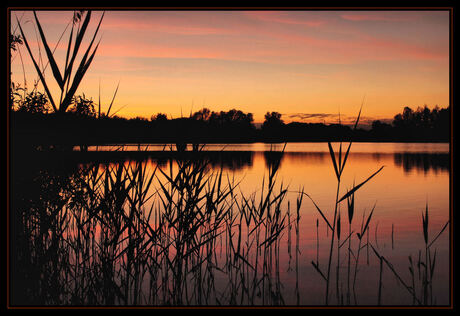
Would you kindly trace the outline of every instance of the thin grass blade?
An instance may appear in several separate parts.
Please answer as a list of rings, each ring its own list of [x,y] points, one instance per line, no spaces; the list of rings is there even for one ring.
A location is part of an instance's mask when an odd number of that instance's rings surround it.
[[[34,15],[41,39],[47,55],[50,65],[52,69],[53,75],[56,80],[56,81],[61,89],[62,91],[64,88],[64,82],[59,69],[52,52],[51,51],[49,47],[45,36],[42,28],[35,11],[34,10]]]
[[[322,217],[325,221],[329,228],[332,230],[332,227],[324,214],[318,206],[314,201],[307,193],[303,192],[300,193],[302,193],[308,197],[312,202]]]
[[[431,242],[428,246],[429,249],[431,246],[439,237],[444,231],[447,227],[450,221],[447,221],[446,223],[438,234]]]
[[[328,145],[329,151],[333,164],[337,179],[340,180],[340,175],[339,173],[337,164],[334,151],[333,150],[332,146],[330,142],[328,142]]]
[[[64,75],[64,82],[66,82],[70,77],[75,59],[76,57],[86,30],[91,18],[91,11],[89,10],[86,15],[83,23],[81,28],[77,33],[75,43],[70,61],[65,70]]]
[[[58,111],[53,98],[49,90],[44,77],[37,63],[34,58],[31,50],[27,40],[24,34],[21,26],[19,20],[17,22],[23,39],[27,49],[31,58],[42,83],[49,98],[52,106],[55,112],[57,112]]]
[[[364,181],[358,185],[356,186],[345,194],[337,203],[339,203],[351,195],[366,183],[381,171],[384,167],[383,165],[382,167],[369,177]]]
[[[118,82],[117,86],[115,91],[111,102],[106,115],[109,116],[110,111],[112,107],[114,101],[119,87],[120,82]]]
[[[375,203],[369,215],[365,225],[361,232],[360,237],[361,238],[363,237],[365,233],[368,228],[371,218],[375,209],[376,204]]]
[[[429,221],[428,214],[428,204],[426,204],[425,217],[422,212],[422,216],[423,232],[425,243],[426,244],[428,244],[428,219]]]

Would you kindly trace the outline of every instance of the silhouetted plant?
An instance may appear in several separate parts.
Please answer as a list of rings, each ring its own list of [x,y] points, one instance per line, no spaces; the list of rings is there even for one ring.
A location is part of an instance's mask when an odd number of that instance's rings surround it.
[[[50,104],[46,95],[38,91],[34,90],[34,91],[28,93],[26,92],[25,98],[13,102],[17,104],[17,110],[20,112],[24,112],[32,114],[44,114],[48,113],[51,109]],[[15,95],[19,95],[17,92]]]
[[[23,44],[23,43],[22,39],[20,35],[16,35],[10,34],[9,37],[9,41],[10,49],[14,51],[18,50],[17,49],[17,46]]]
[[[90,117],[95,117],[96,115],[95,106],[94,108],[94,103],[91,99],[87,99],[84,93],[83,94],[83,95],[74,97],[70,109],[71,112],[79,116]]]
[[[77,27],[76,23],[82,18],[81,13],[74,14],[73,21],[68,42],[64,67],[64,73],[61,72],[57,63],[54,55],[49,46],[42,28],[35,11],[33,11],[34,17],[47,58],[52,70],[53,76],[61,91],[58,103],[51,93],[47,82],[45,78],[44,70],[40,68],[34,57],[28,42],[27,38],[24,33],[21,24],[18,19],[17,21],[21,34],[22,38],[34,65],[38,75],[49,99],[55,113],[65,113],[71,104],[76,91],[83,78],[92,62],[98,47],[100,43],[97,43],[95,48],[91,52],[95,39],[100,27],[104,14],[103,13],[89,45],[83,55],[79,65],[76,70],[72,78],[72,72],[75,61],[91,18],[91,11],[86,11],[85,17],[82,25]],[[74,38],[74,30],[76,33]]]
[[[339,203],[346,199],[348,202],[350,197],[354,198],[354,193],[384,168],[382,167],[364,181],[357,185],[354,185],[352,189],[348,190],[346,194],[339,199],[339,194],[341,182],[341,177],[345,167],[351,149],[352,141],[350,141],[346,152],[342,153],[342,142],[340,142],[337,158],[330,141],[328,144],[329,151],[337,182],[336,199],[334,205],[334,213],[332,222],[329,221],[324,213],[307,193],[306,194],[314,204],[316,208],[332,232],[329,252],[328,263],[326,273],[322,272],[318,264],[313,261],[311,262],[317,272],[325,279],[326,283],[325,304],[329,304],[329,291],[331,276],[331,268],[333,253],[335,238],[337,237],[338,244],[340,244],[339,234],[338,233],[340,229],[339,226]],[[367,229],[367,228],[372,215],[372,211],[366,223],[365,227],[361,229],[361,232],[357,234],[360,241]],[[361,115],[362,105],[353,128],[355,131]],[[355,265],[355,281],[356,279],[356,271],[358,263],[358,255]],[[349,207],[349,216],[350,223],[352,213]],[[341,247],[337,247],[338,251]],[[350,201],[349,204],[351,206]]]

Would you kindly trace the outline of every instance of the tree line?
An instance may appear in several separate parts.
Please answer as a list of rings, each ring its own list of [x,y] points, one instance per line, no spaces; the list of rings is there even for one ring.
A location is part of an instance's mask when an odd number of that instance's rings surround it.
[[[373,121],[369,129],[359,128],[355,130],[349,126],[341,124],[307,123],[299,122],[285,123],[280,112],[267,112],[260,128],[256,128],[252,114],[235,109],[227,111],[212,111],[205,107],[185,117],[169,118],[165,113],[158,113],[148,118],[140,117],[128,119],[112,114],[111,116],[96,111],[97,104],[83,95],[74,97],[66,113],[54,113],[50,107],[46,95],[36,91],[22,95],[20,89],[11,94],[11,108],[10,115],[12,134],[37,143],[84,144],[160,142],[210,143],[217,142],[283,142],[306,141],[344,141],[353,139],[355,141],[393,141],[398,142],[407,141],[448,142],[450,138],[450,107],[445,108],[435,107],[431,109],[425,105],[414,110],[406,106],[401,113],[396,114],[390,124],[377,120]]]

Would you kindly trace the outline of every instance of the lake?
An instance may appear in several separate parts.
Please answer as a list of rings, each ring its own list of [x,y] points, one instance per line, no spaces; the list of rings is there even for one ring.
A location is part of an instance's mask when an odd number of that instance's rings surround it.
[[[327,143],[256,144],[208,144],[198,153],[175,153],[175,145],[167,144],[93,146],[84,153],[76,152],[57,158],[45,153],[36,159],[25,157],[12,162],[11,229],[12,300],[15,304],[53,305],[57,304],[86,305],[256,305],[322,306],[326,305],[440,305],[448,305],[450,301],[450,226],[446,226],[450,213],[450,166],[449,143],[353,143],[340,179],[339,193],[336,174]],[[336,200],[384,166],[381,170],[355,191],[353,218],[349,225],[348,198],[336,204]],[[332,143],[339,164],[338,152],[345,154],[349,143]],[[427,213],[429,218],[425,236],[423,224]],[[67,159],[74,154],[80,158]]]

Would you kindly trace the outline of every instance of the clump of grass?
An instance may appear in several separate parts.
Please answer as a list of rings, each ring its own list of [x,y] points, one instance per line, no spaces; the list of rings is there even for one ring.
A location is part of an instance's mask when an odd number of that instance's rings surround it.
[[[180,157],[169,160],[169,166],[151,168],[147,163],[140,161],[82,165],[72,178],[66,174],[61,177],[70,181],[68,185],[55,187],[56,180],[49,181],[49,193],[52,187],[59,198],[39,198],[48,204],[25,210],[22,220],[24,240],[29,245],[23,253],[29,255],[21,261],[37,268],[30,286],[34,294],[30,299],[34,304],[109,305],[137,305],[148,304],[159,305],[266,304],[283,305],[285,301],[281,284],[280,265],[281,240],[291,221],[283,205],[288,190],[282,184],[278,187],[276,178],[280,163],[274,163],[262,185],[261,193],[248,196],[237,190],[239,183],[224,174],[223,169],[213,171],[207,161]],[[301,193],[297,200],[297,215],[291,220],[295,223],[296,237],[296,272],[298,278],[299,224],[302,197]],[[47,185],[47,179],[41,177],[36,180]],[[216,277],[227,282],[216,284]],[[297,303],[301,299],[297,289]]]
[[[405,281],[401,275],[391,263],[382,255],[376,250],[374,246],[370,245],[374,253],[380,262],[380,272],[379,281],[378,300],[377,304],[380,305],[383,285],[382,277],[383,269],[383,262],[388,267],[400,284],[402,284],[412,298],[412,303],[420,305],[431,305],[435,304],[435,299],[433,295],[432,287],[434,279],[433,280],[436,264],[436,248],[434,251],[434,255],[432,255],[431,248],[435,241],[440,237],[447,227],[449,223],[448,220],[436,236],[430,241],[429,236],[429,217],[428,204],[426,204],[425,211],[422,215],[422,222],[421,229],[425,246],[425,260],[423,260],[420,249],[417,263],[418,273],[418,277],[416,277],[414,262],[411,255],[408,256],[410,277],[411,277],[410,283]],[[417,296],[417,285],[416,280],[420,280],[419,288],[420,294]]]
[[[342,152],[342,142],[340,142],[337,157],[330,142],[327,143],[337,182],[336,197],[334,205],[334,210],[332,222],[329,221],[324,213],[317,205],[310,196],[308,196],[312,201],[323,219],[331,230],[331,237],[328,261],[326,273],[321,272],[318,264],[312,263],[316,271],[325,279],[326,283],[325,304],[329,305],[329,300],[332,258],[333,256],[334,243],[336,238],[338,239],[338,244],[341,244],[338,235],[339,227],[340,225],[338,220],[339,216],[339,204],[344,200],[354,195],[357,190],[359,189],[382,170],[383,166],[361,183],[353,186],[350,190],[339,199],[339,195],[341,183],[341,177],[346,165],[349,155],[352,143],[352,141],[350,141],[344,155]],[[360,240],[367,229],[371,216],[370,215],[365,227],[358,236]],[[356,130],[359,120],[361,114],[362,106],[355,122],[353,130]],[[355,269],[357,271],[358,260],[356,260]],[[349,213],[350,225],[352,216]],[[338,280],[337,282],[337,292],[338,290]],[[339,246],[337,250],[339,253]],[[356,272],[355,273],[355,280],[356,278]]]

